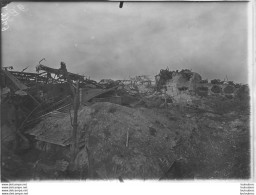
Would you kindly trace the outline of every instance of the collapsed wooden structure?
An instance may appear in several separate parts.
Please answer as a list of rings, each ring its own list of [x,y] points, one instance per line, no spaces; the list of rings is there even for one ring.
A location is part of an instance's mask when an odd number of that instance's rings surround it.
[[[8,70],[5,68],[1,69],[1,84],[2,94],[1,104],[8,104],[5,111],[8,115],[10,105],[14,105],[14,108],[9,115],[13,115],[20,119],[14,122],[10,119],[3,120],[1,125],[5,127],[5,124],[13,126],[9,123],[14,123],[15,129],[14,134],[18,133],[18,134],[26,143],[27,141],[25,134],[35,135],[33,132],[27,132],[28,129],[50,115],[62,115],[70,112],[75,109],[74,106],[74,100],[77,93],[79,105],[86,104],[94,98],[97,97],[102,97],[102,95],[107,94],[107,99],[101,99],[101,101],[111,101],[111,96],[117,88],[117,86],[105,89],[106,86],[100,84],[93,80],[85,78],[81,75],[68,72],[65,63],[61,61],[61,68],[56,69],[40,64],[40,62],[36,69],[37,73],[23,72]],[[21,110],[22,112],[22,116],[18,116],[21,112],[17,112]],[[75,88],[76,93],[73,92]],[[15,134],[13,137],[17,137]]]

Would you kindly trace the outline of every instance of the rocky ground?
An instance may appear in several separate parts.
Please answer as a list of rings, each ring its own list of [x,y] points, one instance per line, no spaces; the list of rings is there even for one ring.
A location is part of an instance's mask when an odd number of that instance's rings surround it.
[[[250,117],[248,101],[236,100],[227,100],[212,97],[200,99],[200,104],[195,103],[191,106],[170,104],[166,107],[148,106],[138,104],[131,107],[108,103],[98,103],[79,109],[79,125],[85,136],[84,141],[85,145],[81,147],[76,159],[76,172],[70,172],[68,168],[56,170],[56,161],[63,160],[63,156],[58,156],[56,151],[41,152],[34,148],[24,151],[18,151],[13,155],[9,146],[2,147],[2,180],[54,179],[167,179],[245,179],[250,177],[250,132],[249,121]],[[38,159],[46,159],[41,165]]]

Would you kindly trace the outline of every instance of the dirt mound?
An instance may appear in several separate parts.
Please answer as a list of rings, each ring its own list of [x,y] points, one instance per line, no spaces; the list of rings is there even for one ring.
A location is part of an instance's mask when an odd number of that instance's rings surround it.
[[[90,168],[91,173],[90,177],[104,179],[121,177],[124,178],[159,178],[165,173],[176,158],[173,151],[173,147],[176,145],[175,134],[176,136],[175,129],[179,126],[177,121],[170,122],[170,120],[156,114],[150,110],[144,108],[140,109],[135,109],[109,103],[97,103],[90,107],[83,108],[79,113],[79,126],[87,126],[86,129],[87,134],[85,142],[87,143],[88,150],[82,150],[78,156],[81,158],[78,162],[87,164]],[[82,158],[89,158],[87,160]]]
[[[92,179],[115,179],[119,178],[128,179],[190,179],[197,178],[201,179],[218,178],[247,178],[250,172],[249,167],[249,115],[241,114],[240,106],[236,100],[230,104],[221,97],[217,96],[212,98],[208,97],[200,101],[203,106],[182,106],[178,105],[161,109],[156,107],[148,108],[144,108],[138,107],[132,108],[106,102],[96,103],[90,106],[82,107],[78,113],[78,130],[80,151],[76,157],[75,162],[63,173],[67,178]],[[70,124],[70,115],[61,117],[51,117],[44,120],[34,128],[35,135],[37,140],[45,140],[48,144],[53,140],[55,144],[56,139],[52,140],[52,135],[60,140],[59,144],[63,151],[55,150],[51,151],[54,157],[48,159],[52,162],[44,166],[47,170],[50,165],[57,166],[58,162],[66,161],[70,163],[70,159],[64,157],[60,153],[68,156],[69,144],[73,141],[67,132],[72,132],[72,127]],[[237,166],[241,167],[241,171],[237,171]]]
[[[189,137],[196,125],[194,120],[188,119],[184,120],[176,112],[168,109],[149,108],[131,108],[115,104],[104,102],[100,102],[92,105],[81,108],[78,113],[78,132],[80,149],[75,160],[75,170],[79,172],[79,177],[84,178],[111,179],[115,179],[120,177],[128,179],[157,179],[162,178],[171,167],[175,160],[182,155],[175,156],[175,148],[183,138]],[[36,139],[43,142],[56,144],[63,148],[63,155],[66,151],[67,159],[70,153],[65,150],[71,142],[72,128],[70,121],[70,115],[60,117],[52,116],[47,118],[40,122],[40,123],[28,132],[36,137]],[[52,161],[64,159],[63,157],[51,159]],[[56,150],[53,146],[53,152],[57,157]]]

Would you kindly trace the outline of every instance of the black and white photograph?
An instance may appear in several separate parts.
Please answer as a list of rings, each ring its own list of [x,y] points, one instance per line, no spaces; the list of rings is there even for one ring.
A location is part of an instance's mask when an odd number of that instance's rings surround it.
[[[2,4],[1,13],[1,172],[1,182],[25,181],[59,181],[116,180],[121,183],[127,180],[185,181],[238,180],[249,181],[253,174],[253,142],[251,94],[250,52],[248,2],[109,2],[105,1],[95,2],[90,1],[72,2],[25,2],[19,1]]]

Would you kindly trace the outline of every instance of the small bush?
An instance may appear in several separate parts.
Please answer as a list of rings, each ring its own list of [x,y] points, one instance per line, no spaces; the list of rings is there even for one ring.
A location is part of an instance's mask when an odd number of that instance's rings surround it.
[[[215,79],[210,81],[212,82],[210,83],[215,84],[220,84],[222,82],[218,79]]]
[[[224,88],[224,92],[228,94],[230,94],[234,92],[234,87],[230,85],[228,85],[228,86]]]
[[[230,85],[234,85],[233,86],[235,85],[233,81],[228,81],[229,86]]]
[[[187,82],[188,81],[192,78],[193,74],[190,70],[186,69],[182,69],[180,72],[185,79],[186,77]]]
[[[211,88],[211,91],[214,93],[221,93],[221,88],[219,86],[215,85]]]
[[[206,97],[208,94],[208,87],[206,87],[200,86],[202,87],[198,87],[197,90],[197,94],[202,97]]]

